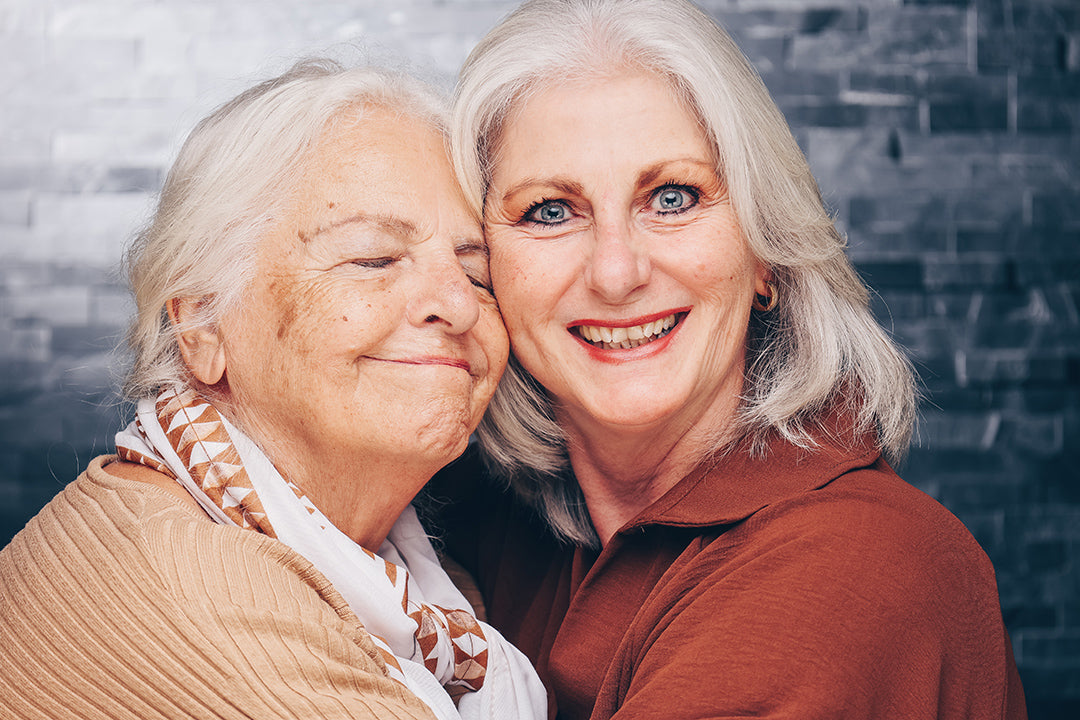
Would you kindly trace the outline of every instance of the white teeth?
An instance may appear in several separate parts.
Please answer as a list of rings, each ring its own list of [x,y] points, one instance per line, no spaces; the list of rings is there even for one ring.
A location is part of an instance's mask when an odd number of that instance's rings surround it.
[[[585,325],[577,326],[576,330],[581,337],[606,349],[622,348],[627,349],[637,347],[660,337],[673,327],[677,321],[676,313],[664,318],[637,326],[625,327],[591,326]]]

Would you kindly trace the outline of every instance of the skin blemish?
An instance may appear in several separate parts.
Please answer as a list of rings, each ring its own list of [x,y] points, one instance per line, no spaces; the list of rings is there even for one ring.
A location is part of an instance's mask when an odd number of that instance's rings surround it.
[[[296,320],[297,314],[297,307],[287,282],[278,279],[273,281],[268,288],[269,292],[274,299],[275,304],[282,309],[276,333],[277,340],[281,340],[288,334]]]
[[[312,238],[312,235],[306,231],[302,229],[298,231],[297,236],[300,241],[305,244],[309,243]]]
[[[338,205],[333,201],[328,201],[327,205],[328,209],[333,209]]]

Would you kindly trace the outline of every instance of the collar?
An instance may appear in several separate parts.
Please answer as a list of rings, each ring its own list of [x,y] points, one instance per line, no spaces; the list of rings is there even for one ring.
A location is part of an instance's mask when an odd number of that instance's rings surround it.
[[[740,443],[720,455],[708,458],[664,495],[619,531],[623,533],[648,525],[663,525],[683,527],[701,527],[731,524],[747,518],[766,507],[800,494],[823,487],[846,472],[874,464],[881,456],[872,432],[860,436],[855,433],[850,414],[835,411],[824,417],[814,435],[816,446],[805,448],[799,447],[773,434],[762,449],[754,452],[747,443]]]

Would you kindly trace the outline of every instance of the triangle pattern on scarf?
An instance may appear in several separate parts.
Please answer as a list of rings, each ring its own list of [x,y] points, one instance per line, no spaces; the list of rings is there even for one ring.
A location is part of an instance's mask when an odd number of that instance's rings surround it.
[[[232,522],[241,528],[254,530],[274,538],[278,537],[229,433],[226,423],[211,404],[192,389],[162,392],[155,405],[158,421],[168,441],[197,487]],[[488,645],[483,629],[473,614],[463,609],[450,609],[409,601],[409,571],[357,545],[374,563],[380,563],[390,588],[399,597],[402,613],[416,625],[413,634],[425,667],[446,686],[457,686],[476,691],[483,686],[488,666]],[[177,474],[162,459],[124,446],[118,439],[117,450],[124,459],[146,465],[175,478]],[[406,684],[400,662],[384,639],[371,634],[391,676]],[[293,483],[281,477],[309,515],[324,519],[310,499]],[[140,421],[132,424],[147,447],[155,446]]]

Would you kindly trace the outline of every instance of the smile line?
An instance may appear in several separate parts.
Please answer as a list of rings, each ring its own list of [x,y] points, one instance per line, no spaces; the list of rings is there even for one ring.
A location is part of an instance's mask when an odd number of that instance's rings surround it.
[[[401,359],[377,358],[371,358],[369,359],[399,364],[420,365],[440,365],[458,368],[470,373],[471,367],[469,362],[462,359],[438,357],[427,357],[423,358]]]

